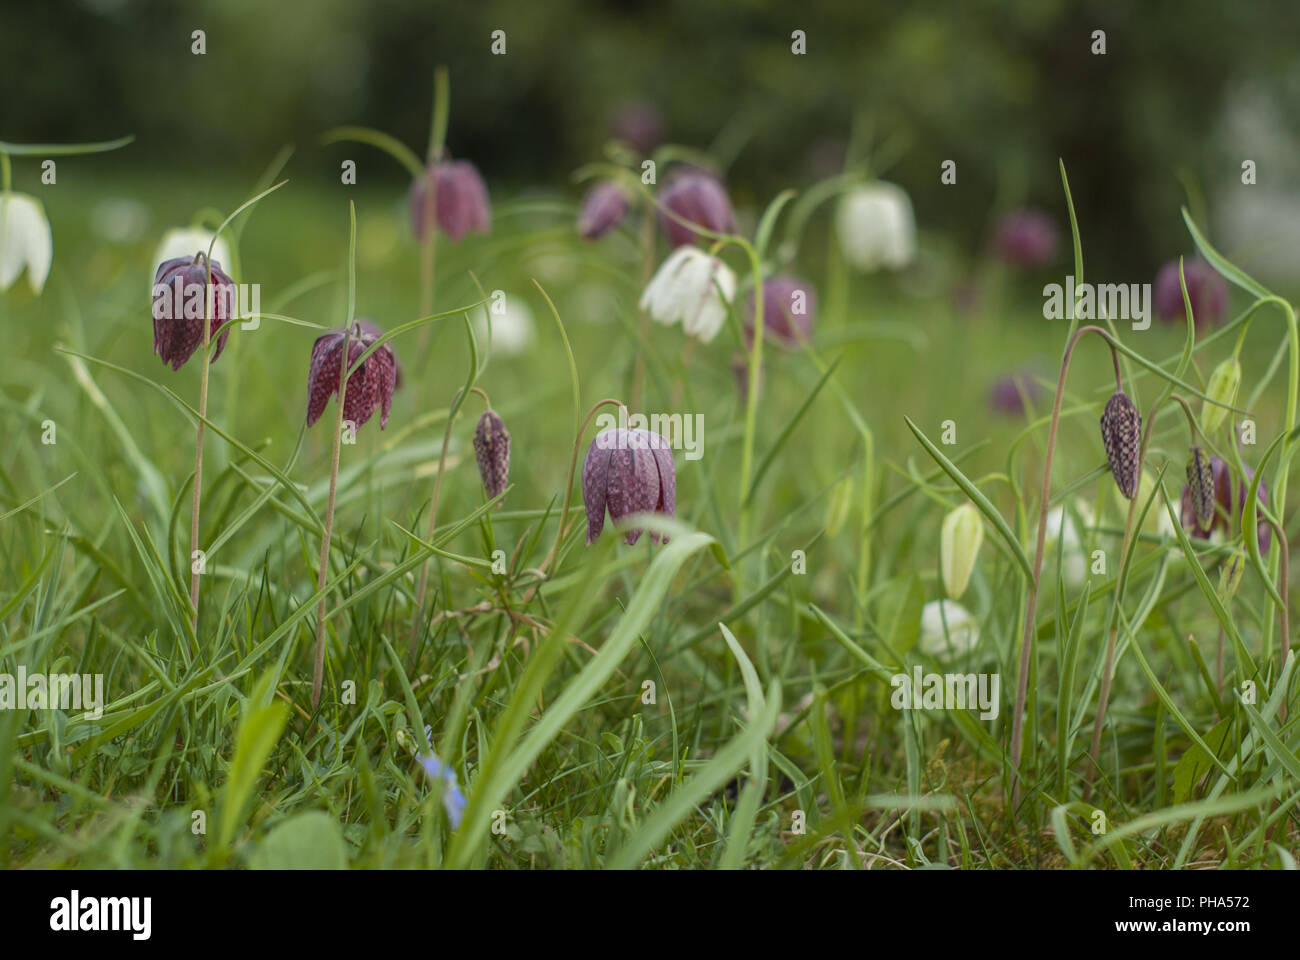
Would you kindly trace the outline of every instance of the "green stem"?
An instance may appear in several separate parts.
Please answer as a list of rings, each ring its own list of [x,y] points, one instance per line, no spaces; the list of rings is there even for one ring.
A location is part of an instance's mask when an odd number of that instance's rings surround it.
[[[210,315],[212,304],[212,286],[210,250],[208,255],[203,255],[206,269],[206,281],[204,291],[203,339],[200,393],[196,434],[196,446],[191,525],[191,562],[192,572],[190,596],[192,608],[192,623],[196,639],[199,609],[200,565],[196,560],[199,549],[203,457],[211,358],[209,354],[211,332]]]
[[[754,311],[752,344],[750,349],[745,422],[740,472],[739,500],[741,507],[739,526],[738,549],[743,551],[747,545],[748,533],[752,508],[749,498],[760,383],[763,345],[765,337],[763,281],[761,264],[756,251],[752,244],[740,238],[735,238],[734,243],[742,248],[749,259],[753,284]]]
[[[589,410],[574,439],[559,527],[554,544],[550,553],[544,560],[540,569],[544,572],[548,569],[551,562],[557,557],[566,532],[568,514],[570,509],[573,485],[579,449],[582,437],[596,412],[603,407],[609,405],[621,408],[626,412],[626,407],[620,400],[607,398],[598,402]]]
[[[1063,395],[1073,350],[1083,334],[1091,332],[1101,336],[1111,348],[1118,386],[1120,373],[1119,362],[1110,333],[1101,327],[1090,325],[1075,329],[1063,354],[1053,406],[1045,455],[1033,573],[1027,595],[1023,634],[1020,654],[1016,703],[1013,716],[1011,747],[1012,807],[1018,806],[1020,786],[1019,767],[1022,750],[1022,736],[1032,642],[1034,633],[1037,599],[1045,546],[1047,512],[1050,499],[1051,470],[1056,443]]]
[[[329,553],[335,510],[338,472],[340,463],[342,430],[344,421],[344,406],[349,366],[351,327],[350,322],[344,334],[338,391],[338,400],[333,445],[327,510],[324,522],[317,587],[318,592],[324,591],[328,578]],[[318,602],[316,640],[311,703],[313,712],[318,707],[322,685],[325,651],[326,615],[326,599],[323,594]]]
[[[440,494],[445,468],[445,462],[453,424],[462,406],[460,402],[463,391],[458,391],[448,409],[448,414],[430,506],[426,540],[431,543],[434,539]],[[427,590],[429,567],[427,562],[422,564],[408,644],[410,654],[414,657],[419,629],[423,619],[424,601]],[[491,405],[487,393],[476,387],[471,387],[470,391],[481,395],[490,411]]]

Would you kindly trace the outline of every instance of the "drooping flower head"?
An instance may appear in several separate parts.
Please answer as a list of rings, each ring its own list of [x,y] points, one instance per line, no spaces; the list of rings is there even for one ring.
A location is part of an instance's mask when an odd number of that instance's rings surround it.
[[[1013,417],[1026,415],[1026,399],[1031,404],[1035,403],[1043,393],[1042,387],[1029,371],[1018,371],[1001,376],[989,390],[989,406],[993,412],[1000,415]]]
[[[768,336],[787,349],[796,349],[811,339],[817,303],[815,292],[810,285],[791,275],[777,275],[763,280],[764,329]],[[751,290],[746,331],[746,343],[752,343],[755,307],[755,299]]]
[[[1183,262],[1183,276],[1186,283],[1188,296],[1197,330],[1218,325],[1223,318],[1228,302],[1228,288],[1225,280],[1204,259],[1194,258]],[[1163,321],[1186,323],[1186,310],[1179,278],[1178,260],[1171,260],[1162,266],[1157,275],[1152,296],[1155,315]]]
[[[349,370],[378,338],[364,330],[359,323],[354,323],[350,336],[342,329],[319,336],[313,345],[308,385],[307,427],[312,426],[321,416],[331,395],[337,395],[341,379],[344,343],[347,342]],[[381,430],[386,424],[396,383],[396,359],[388,344],[384,343],[367,357],[361,367],[350,374],[346,385],[343,415],[358,427],[368,421],[377,408],[381,410]]]
[[[1186,469],[1187,487],[1194,518],[1198,527],[1209,529],[1215,518],[1215,480],[1210,460],[1198,446],[1192,445]]]
[[[1119,491],[1128,499],[1132,500],[1137,491],[1140,444],[1141,417],[1131,399],[1122,391],[1116,391],[1108,401],[1100,421],[1103,442],[1110,467]]]
[[[910,199],[900,187],[882,180],[845,193],[839,204],[836,213],[836,229],[840,247],[847,262],[857,270],[874,272],[882,267],[893,270],[901,269],[912,261],[916,248],[914,216]]]
[[[214,239],[213,232],[201,227],[185,227],[166,230],[154,253],[153,262],[160,263],[180,257],[193,257],[193,252],[197,250],[207,251],[211,247],[213,261],[220,263],[232,263],[232,251],[224,237],[218,236]]]
[[[373,339],[377,339],[383,336],[384,332],[382,328],[372,320],[358,317],[355,321],[360,328],[363,334]],[[394,366],[395,370],[394,385],[394,392],[403,386],[403,372],[401,363],[394,354]]]
[[[725,188],[715,176],[697,169],[691,168],[671,176],[661,192],[659,199],[662,205],[682,220],[698,225],[715,233],[733,233],[736,228],[735,214]],[[661,227],[670,246],[677,247],[693,243],[701,237],[698,233],[660,210],[659,216]]]
[[[594,240],[617,228],[625,218],[629,208],[629,199],[625,190],[618,184],[612,181],[603,181],[596,184],[587,194],[582,203],[577,221],[577,231],[584,240]]]
[[[680,322],[688,335],[697,337],[706,344],[714,338],[725,322],[729,305],[735,294],[737,283],[734,273],[720,260],[693,246],[685,246],[677,249],[665,260],[647,286],[640,300],[640,308],[646,310],[656,321],[668,325]]]
[[[410,206],[414,233],[418,241],[424,242],[429,227],[425,217],[426,192],[432,182],[434,193],[434,217],[436,228],[452,242],[459,242],[467,233],[488,233],[491,227],[491,206],[486,186],[476,167],[468,161],[437,161],[429,165],[425,174],[414,182],[411,189]]]
[[[980,634],[976,619],[967,609],[951,598],[927,602],[922,608],[918,646],[921,651],[931,656],[960,655],[969,652],[978,643]]]
[[[477,425],[473,441],[478,468],[489,499],[495,497],[504,491],[508,483],[511,437],[502,420],[495,411],[487,410],[482,415]]]
[[[593,543],[603,530],[606,511],[615,523],[626,516],[652,512],[672,516],[675,510],[676,483],[673,456],[668,440],[658,433],[642,429],[612,428],[597,434],[587,452],[582,470],[582,489],[587,518],[587,544]],[[633,528],[626,533],[625,540],[629,545],[635,544],[643,531]],[[650,535],[653,542],[659,542],[660,535],[652,531]]]
[[[221,329],[234,315],[236,294],[234,283],[215,259],[208,264],[202,252],[161,262],[157,269],[153,290],[152,308],[155,354],[177,371],[203,344],[205,313],[209,318],[209,337],[216,337],[217,346],[211,358],[214,362],[220,356],[229,334],[229,328]],[[211,290],[208,286],[209,265],[211,269]]]
[[[1245,477],[1238,484],[1234,507],[1231,492],[1233,480],[1227,462],[1216,456],[1210,456],[1208,463],[1210,484],[1208,490],[1212,500],[1207,514],[1205,502],[1197,503],[1208,492],[1203,478],[1195,491],[1191,483],[1183,487],[1180,519],[1183,527],[1190,535],[1209,540],[1216,534],[1226,535],[1239,528],[1249,486],[1253,479],[1253,469],[1245,467]],[[1271,543],[1271,526],[1265,521],[1259,520],[1256,531],[1260,552],[1267,552]],[[1268,490],[1266,482],[1262,479],[1256,496],[1261,505],[1267,504]],[[1188,471],[1190,480],[1192,467],[1189,463]]]
[[[965,503],[945,515],[941,528],[940,551],[940,563],[941,579],[947,595],[955,600],[960,599],[967,587],[983,540],[983,524],[978,510],[972,503]]]
[[[42,291],[52,263],[52,238],[49,224],[39,200],[25,194],[11,192],[0,196],[0,292],[8,290],[26,268],[28,284],[33,293],[39,295]]]
[[[490,350],[493,355],[516,356],[527,354],[536,342],[536,325],[535,318],[524,296],[514,293],[508,293],[501,300],[494,299],[473,312],[475,335],[481,350]]]
[[[1058,230],[1053,220],[1045,213],[1037,209],[1027,208],[1010,212],[999,219],[994,232],[994,250],[1001,259],[1016,266],[1027,268],[1041,267],[1052,262],[1056,255],[1059,243]]]
[[[630,145],[643,154],[648,153],[661,142],[663,134],[663,119],[658,109],[652,104],[643,100],[629,100],[620,105],[611,118],[610,131],[613,137]]]

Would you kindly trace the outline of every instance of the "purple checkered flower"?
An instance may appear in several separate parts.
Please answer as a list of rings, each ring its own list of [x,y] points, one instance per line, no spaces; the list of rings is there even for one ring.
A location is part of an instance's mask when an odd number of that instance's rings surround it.
[[[714,233],[733,233],[736,228],[735,215],[725,189],[717,177],[694,168],[672,175],[660,195],[662,205],[683,220],[703,227]],[[700,237],[697,232],[660,211],[660,224],[670,246],[675,247],[693,243]]]
[[[212,357],[213,362],[222,354],[230,329],[218,330],[234,316],[236,297],[235,285],[216,260],[210,262],[212,289],[208,290],[208,267],[203,252],[194,255],[171,259],[160,264],[156,272],[152,304],[154,339],[154,352],[175,370],[179,369],[204,342],[203,319],[207,311],[209,316],[209,336],[217,338],[217,345]]]
[[[815,292],[810,285],[791,275],[778,275],[763,280],[764,329],[767,335],[787,349],[796,349],[811,339],[817,303]],[[752,290],[748,300],[749,312],[745,330],[747,345],[752,343],[755,306],[755,300]]]
[[[585,457],[582,474],[582,489],[587,518],[587,544],[593,543],[603,530],[606,511],[615,523],[626,516],[653,512],[673,516],[675,509],[676,480],[673,457],[669,442],[662,436],[649,430],[616,428],[603,431],[595,437]],[[635,544],[643,531],[633,528],[626,533],[625,540],[630,545]],[[651,531],[651,540],[658,543],[661,536]]]
[[[337,394],[341,378],[344,341],[348,343],[348,364],[349,370],[378,338],[365,330],[360,323],[355,323],[350,338],[344,330],[333,331],[318,338],[313,346],[309,371],[308,391],[307,426],[312,426],[322,414],[331,395]],[[343,415],[358,427],[365,423],[377,409],[381,409],[381,430],[386,425],[397,378],[396,359],[386,342],[370,354],[360,368],[352,372],[347,379]]]
[[[1014,265],[1027,268],[1036,268],[1051,263],[1056,255],[1059,243],[1057,226],[1048,215],[1037,209],[1027,208],[1010,212],[999,220],[994,233],[994,249],[1000,258]]]
[[[577,231],[584,240],[594,240],[617,228],[626,216],[629,208],[629,199],[625,190],[618,184],[612,181],[602,181],[594,186],[587,194],[582,203],[577,222]]]
[[[1196,328],[1201,329],[1218,325],[1222,320],[1228,303],[1228,288],[1225,280],[1204,260],[1197,258],[1184,261],[1183,271]],[[1157,275],[1152,296],[1156,315],[1163,321],[1185,323],[1186,313],[1179,276],[1178,260],[1172,260],[1163,265]]]
[[[410,201],[413,229],[417,240],[421,242],[425,240],[429,226],[426,222],[426,192],[432,182],[434,190],[434,219],[436,228],[452,242],[459,242],[467,233],[489,233],[491,226],[491,206],[486,186],[476,167],[470,161],[441,161],[430,164],[425,174],[413,183]]]

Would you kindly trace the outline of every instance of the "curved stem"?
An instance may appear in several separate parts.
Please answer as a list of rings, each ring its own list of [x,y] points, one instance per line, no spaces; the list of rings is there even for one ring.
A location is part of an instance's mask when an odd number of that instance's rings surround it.
[[[1280,552],[1279,592],[1283,600],[1281,608],[1281,668],[1285,667],[1290,654],[1289,613],[1289,545],[1282,525],[1270,516],[1266,516],[1265,520],[1270,526],[1279,544]],[[1285,720],[1288,706],[1287,699],[1284,692],[1279,709],[1279,720]],[[1243,532],[1243,536],[1257,535],[1255,531]]]
[[[1045,546],[1046,523],[1050,493],[1051,470],[1057,436],[1064,389],[1074,348],[1085,333],[1094,333],[1102,337],[1111,348],[1117,376],[1119,376],[1119,363],[1111,333],[1096,325],[1087,325],[1076,330],[1068,343],[1063,356],[1055,394],[1045,454],[1033,574],[1028,590],[1019,665],[1016,703],[1013,718],[1011,750],[1012,806],[1018,806],[1020,785],[1019,778],[1019,765],[1022,752],[1022,736],[1030,659],[1035,620],[1038,591]]]
[[[627,408],[620,400],[606,397],[590,408],[574,439],[559,527],[553,547],[538,569],[544,574],[548,569],[550,564],[557,555],[566,533],[567,519],[570,507],[573,483],[576,470],[576,464],[582,437],[596,412],[605,405],[616,406],[626,412]]]
[[[458,390],[449,408],[430,507],[426,541],[431,543],[434,536],[441,488],[445,469],[445,462],[453,424],[461,406],[458,402],[464,390]],[[422,563],[408,645],[410,653],[414,655],[419,628],[422,619],[429,572],[429,563]]]
[[[191,566],[192,572],[190,596],[192,608],[192,623],[196,642],[199,607],[200,571],[203,565],[198,558],[199,546],[203,456],[209,382],[211,330],[210,316],[212,305],[212,295],[211,260],[201,252],[195,258],[202,257],[206,268],[206,281],[204,291],[203,341],[201,353],[201,377],[198,415],[191,524]]]
[[[426,175],[426,186],[423,208],[423,221],[426,232],[425,237],[421,244],[421,277],[420,316],[429,316],[432,312],[435,289],[435,261],[437,226],[436,221],[436,178],[431,169]],[[422,357],[427,347],[430,332],[427,325],[421,332],[417,355]]]
[[[1112,604],[1105,659],[1100,687],[1097,712],[1095,717],[1090,746],[1091,763],[1085,772],[1086,797],[1094,775],[1099,766],[1101,737],[1113,679],[1114,660],[1117,643],[1119,609],[1123,599],[1129,551],[1132,549],[1138,496],[1134,496],[1129,502]],[[1194,442],[1196,427],[1195,420],[1186,401],[1180,395],[1172,394],[1155,402],[1149,410],[1139,446],[1137,470],[1139,494],[1141,486],[1140,481],[1156,416],[1166,399],[1174,398],[1181,404],[1187,417]]]

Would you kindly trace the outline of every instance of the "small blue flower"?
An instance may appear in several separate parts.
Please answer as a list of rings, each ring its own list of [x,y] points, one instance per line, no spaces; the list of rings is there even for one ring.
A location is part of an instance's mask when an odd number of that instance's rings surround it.
[[[433,779],[441,779],[444,783],[442,798],[443,805],[453,829],[459,828],[468,801],[459,788],[456,773],[450,766],[445,764],[434,755],[426,755],[419,758],[419,762],[428,776]]]

